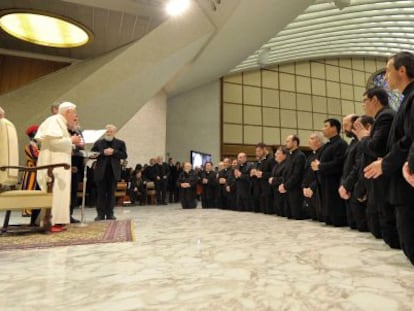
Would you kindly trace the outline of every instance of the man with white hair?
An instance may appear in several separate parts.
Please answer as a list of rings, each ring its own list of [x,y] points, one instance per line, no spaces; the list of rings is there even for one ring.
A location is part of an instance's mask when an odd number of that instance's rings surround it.
[[[110,124],[106,126],[106,132],[104,137],[96,142],[95,143],[91,150],[98,153],[95,171],[94,173],[97,186],[97,216],[94,221],[107,220],[116,220],[114,215],[115,199],[115,192],[117,183],[121,178],[121,160],[125,160],[127,157],[126,146],[123,140],[115,138],[116,130],[117,130],[116,126]]]
[[[80,136],[70,136],[67,127],[73,125],[77,118],[76,105],[70,102],[64,102],[59,105],[58,113],[47,118],[40,126],[35,137],[35,139],[41,143],[41,147],[37,164],[38,166],[62,163],[71,164],[72,145],[81,145],[82,143]],[[55,180],[53,190],[51,227],[50,232],[60,232],[65,230],[64,226],[70,223],[70,200],[71,178],[71,171],[63,168],[55,168],[53,172]],[[46,191],[48,178],[46,170],[40,170],[37,174],[37,180],[39,185],[42,190]]]

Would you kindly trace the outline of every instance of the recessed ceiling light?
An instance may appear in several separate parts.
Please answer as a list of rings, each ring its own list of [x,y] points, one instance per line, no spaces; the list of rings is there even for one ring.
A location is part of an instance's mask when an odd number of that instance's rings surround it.
[[[169,15],[174,16],[175,16],[179,15],[183,13],[189,8],[190,4],[190,0],[170,0],[166,5],[166,10]]]
[[[9,34],[19,39],[40,45],[54,47],[63,48],[78,47],[87,43],[90,39],[90,32],[85,28],[76,23],[70,21],[65,18],[50,16],[46,14],[35,12],[19,12],[8,12],[0,17],[0,27]]]

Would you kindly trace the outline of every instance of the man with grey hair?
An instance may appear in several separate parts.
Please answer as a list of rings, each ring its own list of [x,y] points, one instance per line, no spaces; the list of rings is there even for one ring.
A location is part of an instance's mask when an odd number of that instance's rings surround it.
[[[115,138],[117,127],[109,123],[106,127],[106,132],[103,138],[95,142],[95,143],[91,150],[98,153],[95,171],[94,172],[97,185],[97,214],[96,221],[105,220],[116,220],[114,215],[115,199],[115,194],[117,182],[121,179],[121,160],[125,160],[127,156],[125,141]]]
[[[79,136],[70,136],[67,128],[75,123],[77,118],[76,105],[70,102],[64,102],[59,105],[58,114],[48,117],[39,127],[35,139],[41,143],[41,147],[37,163],[38,166],[62,163],[71,164],[72,145],[83,145]],[[53,190],[51,227],[50,232],[60,232],[64,230],[64,226],[70,223],[70,201],[71,179],[71,171],[63,168],[57,168],[53,171],[55,180]],[[48,178],[46,170],[40,170],[37,174],[37,181],[41,189],[47,191],[47,186]]]
[[[320,153],[325,142],[324,135],[320,132],[315,132],[310,135],[308,142],[312,152],[307,158],[305,166],[305,170],[304,177],[302,183],[303,194],[305,198],[305,206],[307,206],[309,212],[309,216],[314,220],[319,221],[323,221],[321,206],[319,189],[318,184],[317,177],[315,173],[311,168],[311,164],[315,159],[319,159]]]

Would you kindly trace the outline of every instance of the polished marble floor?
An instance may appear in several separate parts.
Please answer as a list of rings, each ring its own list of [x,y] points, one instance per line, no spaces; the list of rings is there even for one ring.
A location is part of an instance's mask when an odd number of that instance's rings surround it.
[[[333,228],[309,221],[294,221],[264,215],[215,210],[181,210],[177,204],[166,207],[132,207],[118,208],[116,214],[119,219],[132,218],[135,223],[136,241],[131,243],[63,247],[50,249],[0,252],[0,311],[38,310],[100,310],[104,311],[133,310],[295,310],[387,310],[414,310],[414,269],[399,251],[391,250],[383,243],[366,234],[359,233],[343,228]],[[87,208],[87,219],[92,220],[95,215],[93,210]]]

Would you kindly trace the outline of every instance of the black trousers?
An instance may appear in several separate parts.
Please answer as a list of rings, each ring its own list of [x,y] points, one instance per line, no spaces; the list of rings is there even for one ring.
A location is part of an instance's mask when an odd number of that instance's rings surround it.
[[[160,204],[166,204],[167,202],[167,180],[162,179],[157,181],[156,180],[155,184],[157,199],[157,203]]]
[[[183,189],[183,187],[180,191],[180,199],[181,205],[183,209],[195,209],[197,206],[196,193],[196,189],[190,188]]]
[[[104,179],[98,182],[97,183],[97,211],[98,217],[102,219],[109,218],[114,216],[115,199],[115,195],[116,187],[117,183],[114,177],[113,172],[111,167],[107,167]]]
[[[395,208],[396,214],[396,220],[399,237],[401,247],[404,253],[408,258],[414,266],[414,225],[413,227],[414,221],[414,210],[412,206],[408,205],[396,205],[391,208]]]
[[[352,214],[355,226],[355,229],[361,232],[367,232],[369,231],[367,218],[367,202],[362,202],[358,201],[357,195],[352,195],[350,199],[350,200],[347,201],[352,211]]]
[[[345,200],[346,211],[346,215],[348,226],[352,229],[356,229],[356,221],[354,216],[351,201],[351,197],[349,200]]]
[[[288,206],[287,217],[299,220],[306,219],[308,215],[305,215],[303,206],[304,202],[303,192],[301,188],[296,188],[298,189],[293,189],[287,192],[287,200]]]
[[[251,197],[244,194],[242,194],[238,193],[236,198],[237,204],[236,202],[237,210],[240,211],[245,212],[249,211],[253,211],[253,201]]]
[[[274,214],[275,214],[273,206],[273,195],[270,189],[268,190],[270,191],[265,191],[260,194],[260,208],[264,213],[269,215]]]
[[[71,217],[73,215],[73,211],[78,205],[78,203],[77,192],[80,179],[80,175],[78,171],[77,173],[72,173],[71,180],[71,194],[70,209],[70,213]]]

